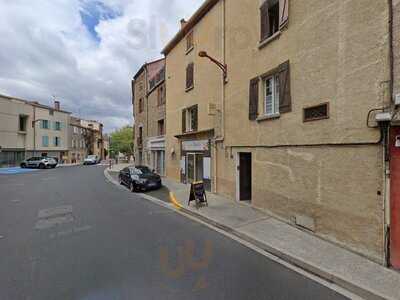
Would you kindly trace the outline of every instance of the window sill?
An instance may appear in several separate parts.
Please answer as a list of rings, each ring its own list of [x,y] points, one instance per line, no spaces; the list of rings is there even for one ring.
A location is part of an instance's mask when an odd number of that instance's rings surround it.
[[[256,121],[259,122],[270,120],[272,120],[280,118],[280,114],[278,113],[279,114],[268,115],[264,115],[257,118]]]
[[[195,46],[191,46],[191,48],[187,49],[185,54],[188,55],[189,53],[193,51],[194,47]]]
[[[193,88],[194,90],[194,86],[192,86],[187,88],[186,87],[185,92],[188,92],[192,90]]]
[[[18,131],[18,134],[26,135],[27,133],[27,131]]]
[[[280,37],[281,33],[281,31],[278,31],[271,36],[259,42],[258,48],[261,49],[263,48],[270,43],[276,39],[278,39]]]

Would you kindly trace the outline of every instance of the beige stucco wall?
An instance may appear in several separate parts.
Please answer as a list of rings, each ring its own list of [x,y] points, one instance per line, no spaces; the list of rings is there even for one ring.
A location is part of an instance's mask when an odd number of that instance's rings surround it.
[[[226,87],[225,133],[225,150],[220,150],[218,157],[218,192],[236,199],[236,152],[251,152],[253,161],[253,195],[252,204],[292,222],[297,214],[307,216],[315,222],[315,233],[378,261],[382,261],[383,249],[383,195],[382,147],[377,145],[355,146],[323,146],[270,149],[256,146],[378,142],[380,130],[367,128],[366,121],[368,110],[387,104],[389,71],[388,64],[388,7],[386,2],[372,0],[360,1],[312,1],[306,6],[303,1],[290,0],[289,24],[279,37],[261,49],[258,48],[260,32],[258,15],[259,1],[226,1],[227,25],[227,62],[229,69],[229,82]],[[274,68],[290,59],[291,77],[292,112],[283,114],[278,119],[259,122],[248,120],[249,106],[249,80]],[[330,105],[330,119],[303,123],[303,108],[328,101]]]
[[[36,120],[49,120],[50,129],[42,129],[39,122],[35,122],[36,132],[36,151],[68,151],[68,138],[69,114],[59,111],[54,110],[54,114],[50,116],[50,110],[38,107],[35,107],[34,110],[35,110]],[[49,136],[49,147],[43,147],[42,142],[42,136]],[[61,130],[55,130],[53,127],[53,123],[57,121],[61,123]],[[54,137],[59,137],[61,140],[61,145],[57,147],[54,144]],[[33,150],[33,138],[28,144],[27,150]]]
[[[238,152],[252,152],[252,204],[291,223],[299,216],[304,216],[313,222],[315,234],[381,262],[383,257],[383,173],[383,150],[381,145],[376,144],[380,138],[380,130],[367,128],[366,123],[368,111],[389,104],[389,90],[388,5],[385,1],[363,0],[312,0],[305,5],[303,0],[289,0],[289,25],[281,33],[279,37],[263,47],[259,47],[260,28],[259,9],[260,1],[243,0],[239,1],[226,1],[226,63],[228,67],[228,82],[225,86],[225,140],[217,146],[217,191],[235,200],[237,196],[236,163]],[[179,180],[180,145],[174,135],[181,134],[181,110],[194,104],[199,104],[199,130],[214,128],[219,124],[219,118],[207,114],[207,104],[213,102],[221,109],[222,86],[219,68],[196,55],[201,49],[222,62],[222,0],[194,27],[195,50],[186,56],[186,39],[182,40],[166,57],[167,73],[166,77],[167,93],[167,175]],[[286,60],[290,60],[292,111],[273,120],[249,121],[249,83],[251,79],[275,68]],[[330,118],[325,120],[303,123],[303,108],[329,101],[330,107]],[[185,93],[185,69],[189,62],[195,63],[194,90]],[[259,111],[263,112],[260,99]],[[170,155],[174,148],[175,156]]]
[[[208,103],[219,105],[221,103],[222,77],[221,70],[207,59],[198,57],[198,52],[203,50],[208,52],[209,55],[219,60],[223,58],[221,37],[222,17],[222,6],[219,2],[193,29],[194,49],[186,54],[186,39],[181,40],[179,44],[166,56],[166,84],[167,88],[166,123],[166,156],[167,176],[179,180],[180,178],[180,161],[181,157],[179,140],[173,136],[182,134],[182,110],[196,104],[198,105],[198,131],[216,128],[216,116],[208,114]],[[194,88],[186,93],[186,68],[189,63],[194,63]],[[176,154],[171,155],[173,148]]]
[[[0,96],[0,146],[4,149],[8,148],[9,149],[24,149],[27,145],[32,134],[33,130],[31,124],[32,120],[33,112],[32,106],[28,105],[23,101],[7,98],[4,98]],[[19,118],[20,114],[28,116],[26,126],[26,134],[19,133]]]

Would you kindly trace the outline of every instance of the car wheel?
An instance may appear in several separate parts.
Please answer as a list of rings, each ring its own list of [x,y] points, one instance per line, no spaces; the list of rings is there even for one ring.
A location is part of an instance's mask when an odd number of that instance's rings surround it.
[[[119,175],[119,184],[122,185],[123,185],[123,181],[121,177]]]
[[[136,192],[137,190],[137,189],[132,181],[130,184],[130,191],[132,192]]]
[[[22,169],[23,168],[26,168],[26,164],[24,163],[20,165]]]
[[[39,169],[45,169],[45,166],[42,162],[39,166]]]

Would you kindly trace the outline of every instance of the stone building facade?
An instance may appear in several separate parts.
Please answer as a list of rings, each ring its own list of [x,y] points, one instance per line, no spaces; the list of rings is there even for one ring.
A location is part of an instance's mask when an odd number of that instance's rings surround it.
[[[336,243],[381,263],[386,262],[387,246],[388,180],[385,167],[385,132],[376,121],[377,108],[387,108],[391,105],[390,89],[389,22],[390,10],[386,1],[364,0],[336,1],[314,1],[312,9],[301,0],[234,1],[222,0],[207,0],[198,11],[194,14],[165,48],[167,76],[167,176],[185,181],[190,170],[192,179],[206,179],[203,174],[196,176],[196,153],[203,157],[211,156],[211,163],[197,162],[209,170],[213,190],[237,201],[244,201],[320,237]],[[228,69],[227,84],[223,80],[221,70],[209,61],[198,56],[199,51],[205,51]],[[188,132],[185,127],[191,126],[186,110],[197,105],[197,126]],[[193,88],[186,85],[188,70],[193,73]],[[194,51],[188,48],[189,39],[194,39]]]
[[[146,165],[150,168],[155,170],[159,175],[165,175],[165,127],[166,123],[165,112],[166,97],[165,76],[165,60],[161,59],[145,64],[137,73],[134,78],[132,85],[135,126],[135,142],[135,163],[139,165]]]

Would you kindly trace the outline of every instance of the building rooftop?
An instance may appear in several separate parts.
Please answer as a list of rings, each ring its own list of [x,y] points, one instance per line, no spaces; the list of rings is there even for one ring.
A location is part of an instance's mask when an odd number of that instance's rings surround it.
[[[16,100],[24,102],[26,104],[41,108],[50,110],[57,111],[63,113],[71,114],[72,113],[64,110],[54,108],[56,107],[51,107],[47,105],[44,105],[36,101],[32,101],[23,99],[0,94],[0,97],[11,100]]]
[[[168,54],[186,35],[197,23],[199,23],[202,18],[220,1],[218,0],[206,0],[202,5],[191,17],[188,21],[183,23],[184,24],[178,32],[173,38],[164,48],[161,53],[165,55],[169,55]]]

